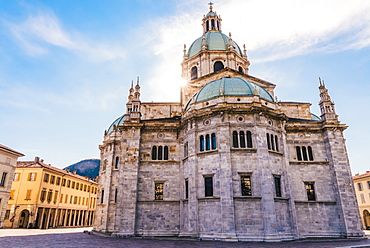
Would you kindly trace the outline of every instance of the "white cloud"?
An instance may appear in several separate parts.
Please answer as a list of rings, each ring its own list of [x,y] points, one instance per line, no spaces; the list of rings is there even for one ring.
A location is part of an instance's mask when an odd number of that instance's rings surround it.
[[[50,46],[62,48],[75,53],[86,59],[93,61],[107,61],[112,59],[125,57],[125,52],[122,47],[112,44],[97,43],[85,37],[81,34],[77,32],[73,32],[65,30],[56,15],[48,10],[43,12],[39,12],[35,15],[30,15],[23,23],[8,23],[11,32],[24,50],[31,56],[38,56],[48,53]]]

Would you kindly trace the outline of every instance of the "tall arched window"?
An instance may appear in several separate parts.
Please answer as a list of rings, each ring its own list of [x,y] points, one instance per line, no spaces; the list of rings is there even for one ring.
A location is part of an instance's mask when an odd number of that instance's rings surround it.
[[[195,66],[191,68],[191,80],[197,79],[198,77],[198,71],[196,66]]]
[[[210,137],[208,133],[206,136],[206,150],[210,150]]]
[[[206,29],[208,32],[209,28],[209,21],[207,21],[206,24]]]
[[[218,61],[214,63],[214,72],[224,69],[224,66],[222,62],[220,61]]]
[[[299,146],[296,147],[297,159],[298,161],[302,161],[302,157],[301,150]]]
[[[250,131],[248,131],[246,132],[247,144],[247,148],[252,148],[253,146],[252,140],[252,136]]]
[[[308,146],[308,156],[310,161],[311,161],[315,160],[313,159],[313,155],[311,146]]]
[[[241,148],[245,148],[246,147],[245,142],[245,136],[244,131],[240,131],[239,135],[240,139],[240,146]]]
[[[164,159],[164,160],[168,160],[168,146],[164,146],[164,157],[163,155]]]
[[[104,160],[103,163],[102,170],[105,171],[106,170],[107,160]]]
[[[267,132],[266,136],[267,142],[268,150],[271,150],[270,137],[270,136]]]
[[[270,133],[271,143],[271,150],[275,150],[274,140],[274,136],[271,134]]]
[[[152,160],[156,160],[157,158],[157,148],[158,147],[154,146],[152,148]]]
[[[163,155],[163,147],[162,146],[158,146],[158,160],[162,160],[163,158],[162,153]]]
[[[275,141],[276,151],[279,151],[279,144],[278,146],[279,142],[278,144],[278,138],[275,134]]]
[[[302,150],[303,160],[306,161],[308,160],[307,154],[307,150],[305,146],[302,146]]]
[[[240,73],[244,73],[244,71],[242,67],[240,66],[239,65],[238,70]]]
[[[117,155],[115,162],[115,169],[118,169],[119,162],[119,158]]]
[[[238,135],[237,131],[233,131],[233,146],[234,148],[238,148]]]
[[[212,149],[216,149],[217,148],[216,143],[216,137],[215,133],[212,133],[211,136]]]
[[[211,29],[214,30],[215,30],[215,22],[213,18],[211,21]]]
[[[202,134],[200,137],[200,151],[204,151],[204,137]]]

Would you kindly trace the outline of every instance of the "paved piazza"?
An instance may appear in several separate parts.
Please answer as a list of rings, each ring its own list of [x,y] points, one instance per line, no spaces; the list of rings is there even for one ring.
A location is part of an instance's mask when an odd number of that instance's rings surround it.
[[[294,247],[317,248],[315,247],[331,248],[370,247],[370,239],[356,240],[340,240],[318,241],[300,241],[276,243],[235,242],[237,243],[186,240],[172,239],[163,239],[165,240],[134,238],[122,239],[96,235],[89,235],[83,231],[92,229],[80,228],[72,229],[51,229],[47,230],[31,229],[0,229],[0,247],[29,247],[56,247],[61,248],[84,247],[130,247],[141,248],[186,247],[204,247],[208,248],[235,247],[251,248],[258,247],[269,247],[273,248],[286,247]],[[366,235],[370,235],[369,231]]]

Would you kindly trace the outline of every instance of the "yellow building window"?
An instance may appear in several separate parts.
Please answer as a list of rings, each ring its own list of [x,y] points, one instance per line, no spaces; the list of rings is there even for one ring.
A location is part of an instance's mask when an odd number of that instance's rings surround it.
[[[80,187],[81,192],[83,189],[83,184],[81,182]]]
[[[40,196],[40,200],[42,203],[45,199],[46,197],[46,189],[43,189]]]
[[[78,201],[78,205],[82,204],[81,203],[81,197],[79,197]]]
[[[44,182],[47,182],[45,183],[49,182],[49,175],[47,172],[44,176]]]
[[[63,201],[63,194],[61,194],[60,197],[60,201],[58,202],[62,203]]]
[[[37,173],[29,173],[28,176],[28,181],[35,181],[36,179]]]
[[[65,186],[66,184],[66,179],[63,179],[62,182],[62,186]]]
[[[69,189],[71,182],[69,179],[67,182],[67,186]]]
[[[25,200],[31,200],[31,194],[32,190],[27,190]]]
[[[54,184],[55,182],[55,177],[56,176],[52,175],[50,181],[51,184]]]
[[[14,194],[15,190],[11,190],[10,193],[9,198],[10,200],[14,199]]]
[[[72,185],[72,187],[70,188],[74,189],[75,187],[75,182],[73,180]]]
[[[87,191],[88,192],[90,192],[90,186],[88,186]]]
[[[87,187],[87,185],[84,185],[84,190],[86,193]]]
[[[73,204],[77,204],[78,197],[76,196],[75,195]]]
[[[85,199],[85,197],[83,197],[82,200],[82,204],[80,205],[84,205]]]
[[[49,204],[51,202],[53,193],[52,190],[49,190],[47,200]]]
[[[58,192],[58,191],[55,191],[54,198],[54,202],[53,200],[54,204],[57,202]]]
[[[79,183],[77,181],[76,186],[76,190],[80,189],[79,188]]]
[[[68,195],[66,193],[65,199],[65,203],[67,203],[68,199]]]
[[[20,179],[20,173],[15,173],[14,181],[19,181]]]
[[[70,204],[72,204],[73,200],[73,196],[71,194],[70,199]]]
[[[59,187],[61,179],[60,177],[57,177],[56,181],[56,185],[58,185]]]

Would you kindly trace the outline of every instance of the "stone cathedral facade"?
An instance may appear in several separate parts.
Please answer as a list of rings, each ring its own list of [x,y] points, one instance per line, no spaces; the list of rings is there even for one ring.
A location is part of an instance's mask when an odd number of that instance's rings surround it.
[[[99,192],[94,231],[109,233],[116,236],[174,236],[229,241],[281,241],[317,237],[363,237],[343,132],[347,127],[339,121],[333,103],[323,82],[319,85],[321,117],[311,114],[309,103],[277,101],[274,95],[275,84],[250,75],[248,69],[250,64],[244,46],[242,50],[233,39],[221,32],[222,18],[210,7],[210,11],[202,18],[203,33],[188,49],[184,48],[184,55],[182,63],[182,76],[188,83],[180,89],[180,102],[141,102],[139,81],[131,86],[125,113],[120,117],[105,131],[103,144],[99,146],[101,153],[101,164],[99,180]]]

